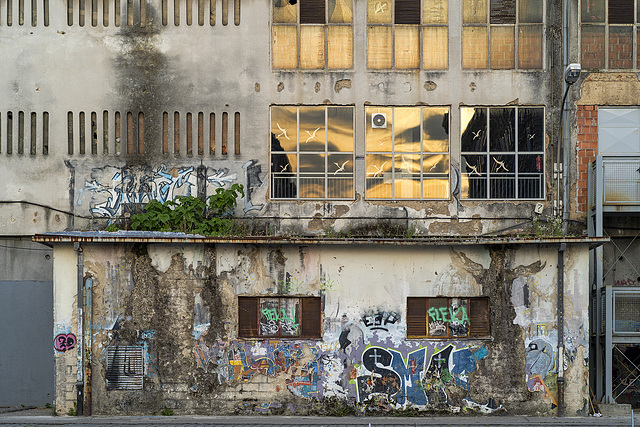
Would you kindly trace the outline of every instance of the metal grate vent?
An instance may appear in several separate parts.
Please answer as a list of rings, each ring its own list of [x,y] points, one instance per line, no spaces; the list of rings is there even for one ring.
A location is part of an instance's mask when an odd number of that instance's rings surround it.
[[[107,390],[137,390],[143,388],[144,361],[143,354],[143,347],[137,346],[109,346],[107,349],[107,357],[106,376]]]
[[[614,294],[614,333],[625,333],[640,334],[640,293],[616,292]]]

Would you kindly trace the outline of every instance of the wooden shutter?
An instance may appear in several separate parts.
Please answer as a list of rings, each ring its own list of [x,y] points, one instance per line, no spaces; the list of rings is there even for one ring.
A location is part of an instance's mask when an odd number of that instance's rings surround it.
[[[395,24],[420,24],[420,20],[421,16],[420,11],[420,0],[395,0]]]
[[[490,0],[490,24],[515,24],[516,18],[516,0]]]
[[[238,336],[247,338],[258,337],[259,335],[259,299],[256,297],[238,297]]]
[[[325,0],[300,0],[300,24],[325,24]]]
[[[634,0],[609,0],[608,5],[608,19],[609,24],[634,24]]]
[[[468,316],[470,325],[469,330],[469,336],[490,336],[489,298],[469,298],[469,312]]]
[[[427,334],[427,315],[426,302],[427,298],[421,297],[409,297],[407,300],[407,312],[406,316],[407,322],[407,338],[414,338],[425,337]]]
[[[321,298],[317,297],[310,297],[308,298],[301,298],[302,309],[301,330],[301,336],[306,337],[321,338]]]

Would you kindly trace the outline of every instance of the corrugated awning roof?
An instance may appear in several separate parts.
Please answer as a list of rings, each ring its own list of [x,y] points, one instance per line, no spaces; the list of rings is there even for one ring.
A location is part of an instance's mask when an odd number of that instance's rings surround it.
[[[315,237],[286,237],[264,236],[229,237],[216,237],[170,232],[140,231],[119,231],[115,232],[97,231],[69,231],[67,232],[52,232],[34,235],[33,241],[44,243],[138,243],[213,244],[270,244],[303,245],[392,245],[415,246],[483,245],[515,245],[542,244],[587,244],[591,247],[599,246],[609,241],[609,237],[524,237],[502,236],[431,236],[408,238],[358,237],[333,238]]]

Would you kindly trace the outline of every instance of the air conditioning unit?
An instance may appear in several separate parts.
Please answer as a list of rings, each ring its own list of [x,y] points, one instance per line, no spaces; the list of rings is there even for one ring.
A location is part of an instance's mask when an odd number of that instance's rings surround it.
[[[372,128],[375,129],[386,129],[387,127],[387,120],[386,113],[373,113],[372,116]]]

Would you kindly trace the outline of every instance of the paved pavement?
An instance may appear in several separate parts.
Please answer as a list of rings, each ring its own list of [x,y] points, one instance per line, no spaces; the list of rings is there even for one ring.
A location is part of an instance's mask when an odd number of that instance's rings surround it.
[[[0,408],[0,427],[55,426],[91,427],[104,426],[108,427],[133,425],[141,427],[173,427],[208,426],[225,427],[258,426],[341,427],[355,426],[374,427],[459,426],[496,427],[526,426],[531,427],[566,426],[599,427],[640,425],[640,414],[636,415],[634,424],[630,417],[607,417],[556,418],[489,416],[463,416],[441,417],[430,416],[410,418],[392,417],[302,417],[268,416],[132,416],[125,417],[119,416],[93,416],[87,417],[51,416],[51,409],[37,408]]]

